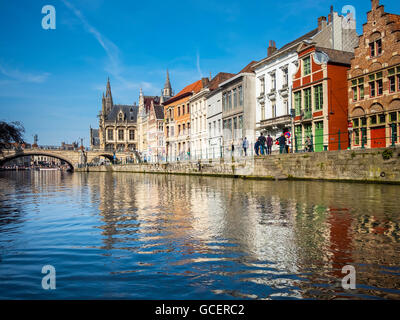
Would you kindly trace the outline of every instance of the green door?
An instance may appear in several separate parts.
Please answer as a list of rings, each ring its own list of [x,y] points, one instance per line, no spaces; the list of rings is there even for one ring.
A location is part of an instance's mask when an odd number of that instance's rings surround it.
[[[317,152],[323,151],[323,122],[321,121],[315,123],[315,145],[314,150]]]

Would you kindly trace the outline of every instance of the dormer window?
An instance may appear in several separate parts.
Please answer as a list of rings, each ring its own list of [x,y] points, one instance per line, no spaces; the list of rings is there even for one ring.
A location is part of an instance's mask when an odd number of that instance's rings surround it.
[[[120,112],[118,118],[119,121],[123,121],[124,117],[122,112]]]

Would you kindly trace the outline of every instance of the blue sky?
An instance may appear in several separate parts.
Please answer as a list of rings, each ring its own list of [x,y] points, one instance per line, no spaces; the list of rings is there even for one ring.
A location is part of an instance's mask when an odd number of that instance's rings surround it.
[[[366,13],[370,8],[370,0],[356,1],[228,1],[218,0],[184,1],[68,0],[22,0],[18,1],[0,0],[0,119],[8,121],[22,121],[26,129],[25,140],[31,143],[36,132],[39,136],[39,145],[59,145],[62,141],[71,142],[84,137],[84,144],[88,146],[89,126],[98,127],[97,115],[101,107],[101,97],[109,75],[115,103],[130,104],[137,102],[140,88],[148,95],[158,95],[164,84],[166,69],[169,69],[173,89],[176,93],[185,86],[203,76],[214,75],[220,71],[236,73],[252,60],[258,60],[266,56],[268,40],[275,40],[278,47],[317,27],[317,17],[328,14],[332,4],[335,11],[341,12],[343,6],[350,4],[356,8],[357,32],[361,33],[361,26],[366,20]],[[41,12],[42,7],[49,4],[56,8],[56,30],[44,30],[40,24],[44,16]],[[400,1],[381,1],[387,12],[400,13]]]

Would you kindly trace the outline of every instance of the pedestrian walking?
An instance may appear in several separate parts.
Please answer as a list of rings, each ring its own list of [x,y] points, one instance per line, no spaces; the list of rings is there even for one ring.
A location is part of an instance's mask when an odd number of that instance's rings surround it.
[[[249,144],[248,139],[247,141],[247,137],[245,137],[242,144],[242,147],[244,151],[245,156],[247,156],[247,151]]]
[[[262,132],[261,132],[259,137],[258,140],[260,144],[260,150],[262,155],[264,155],[265,146],[266,142],[266,139]]]
[[[267,154],[270,155],[271,155],[272,151],[273,140],[269,134],[268,135],[266,139],[267,149]]]
[[[234,156],[234,152],[235,148],[233,141],[232,142],[231,146],[232,158]]]

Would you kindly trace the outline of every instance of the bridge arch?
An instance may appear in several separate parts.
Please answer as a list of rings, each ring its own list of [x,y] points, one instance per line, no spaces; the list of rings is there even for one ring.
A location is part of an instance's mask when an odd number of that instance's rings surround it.
[[[31,151],[27,152],[23,151],[21,152],[17,152],[13,154],[5,155],[2,156],[4,157],[0,157],[0,165],[3,165],[11,160],[23,157],[32,156],[45,156],[55,158],[63,161],[68,164],[72,172],[74,170],[74,166],[71,160],[57,154],[51,153],[52,152],[41,151],[37,150],[39,151]]]

